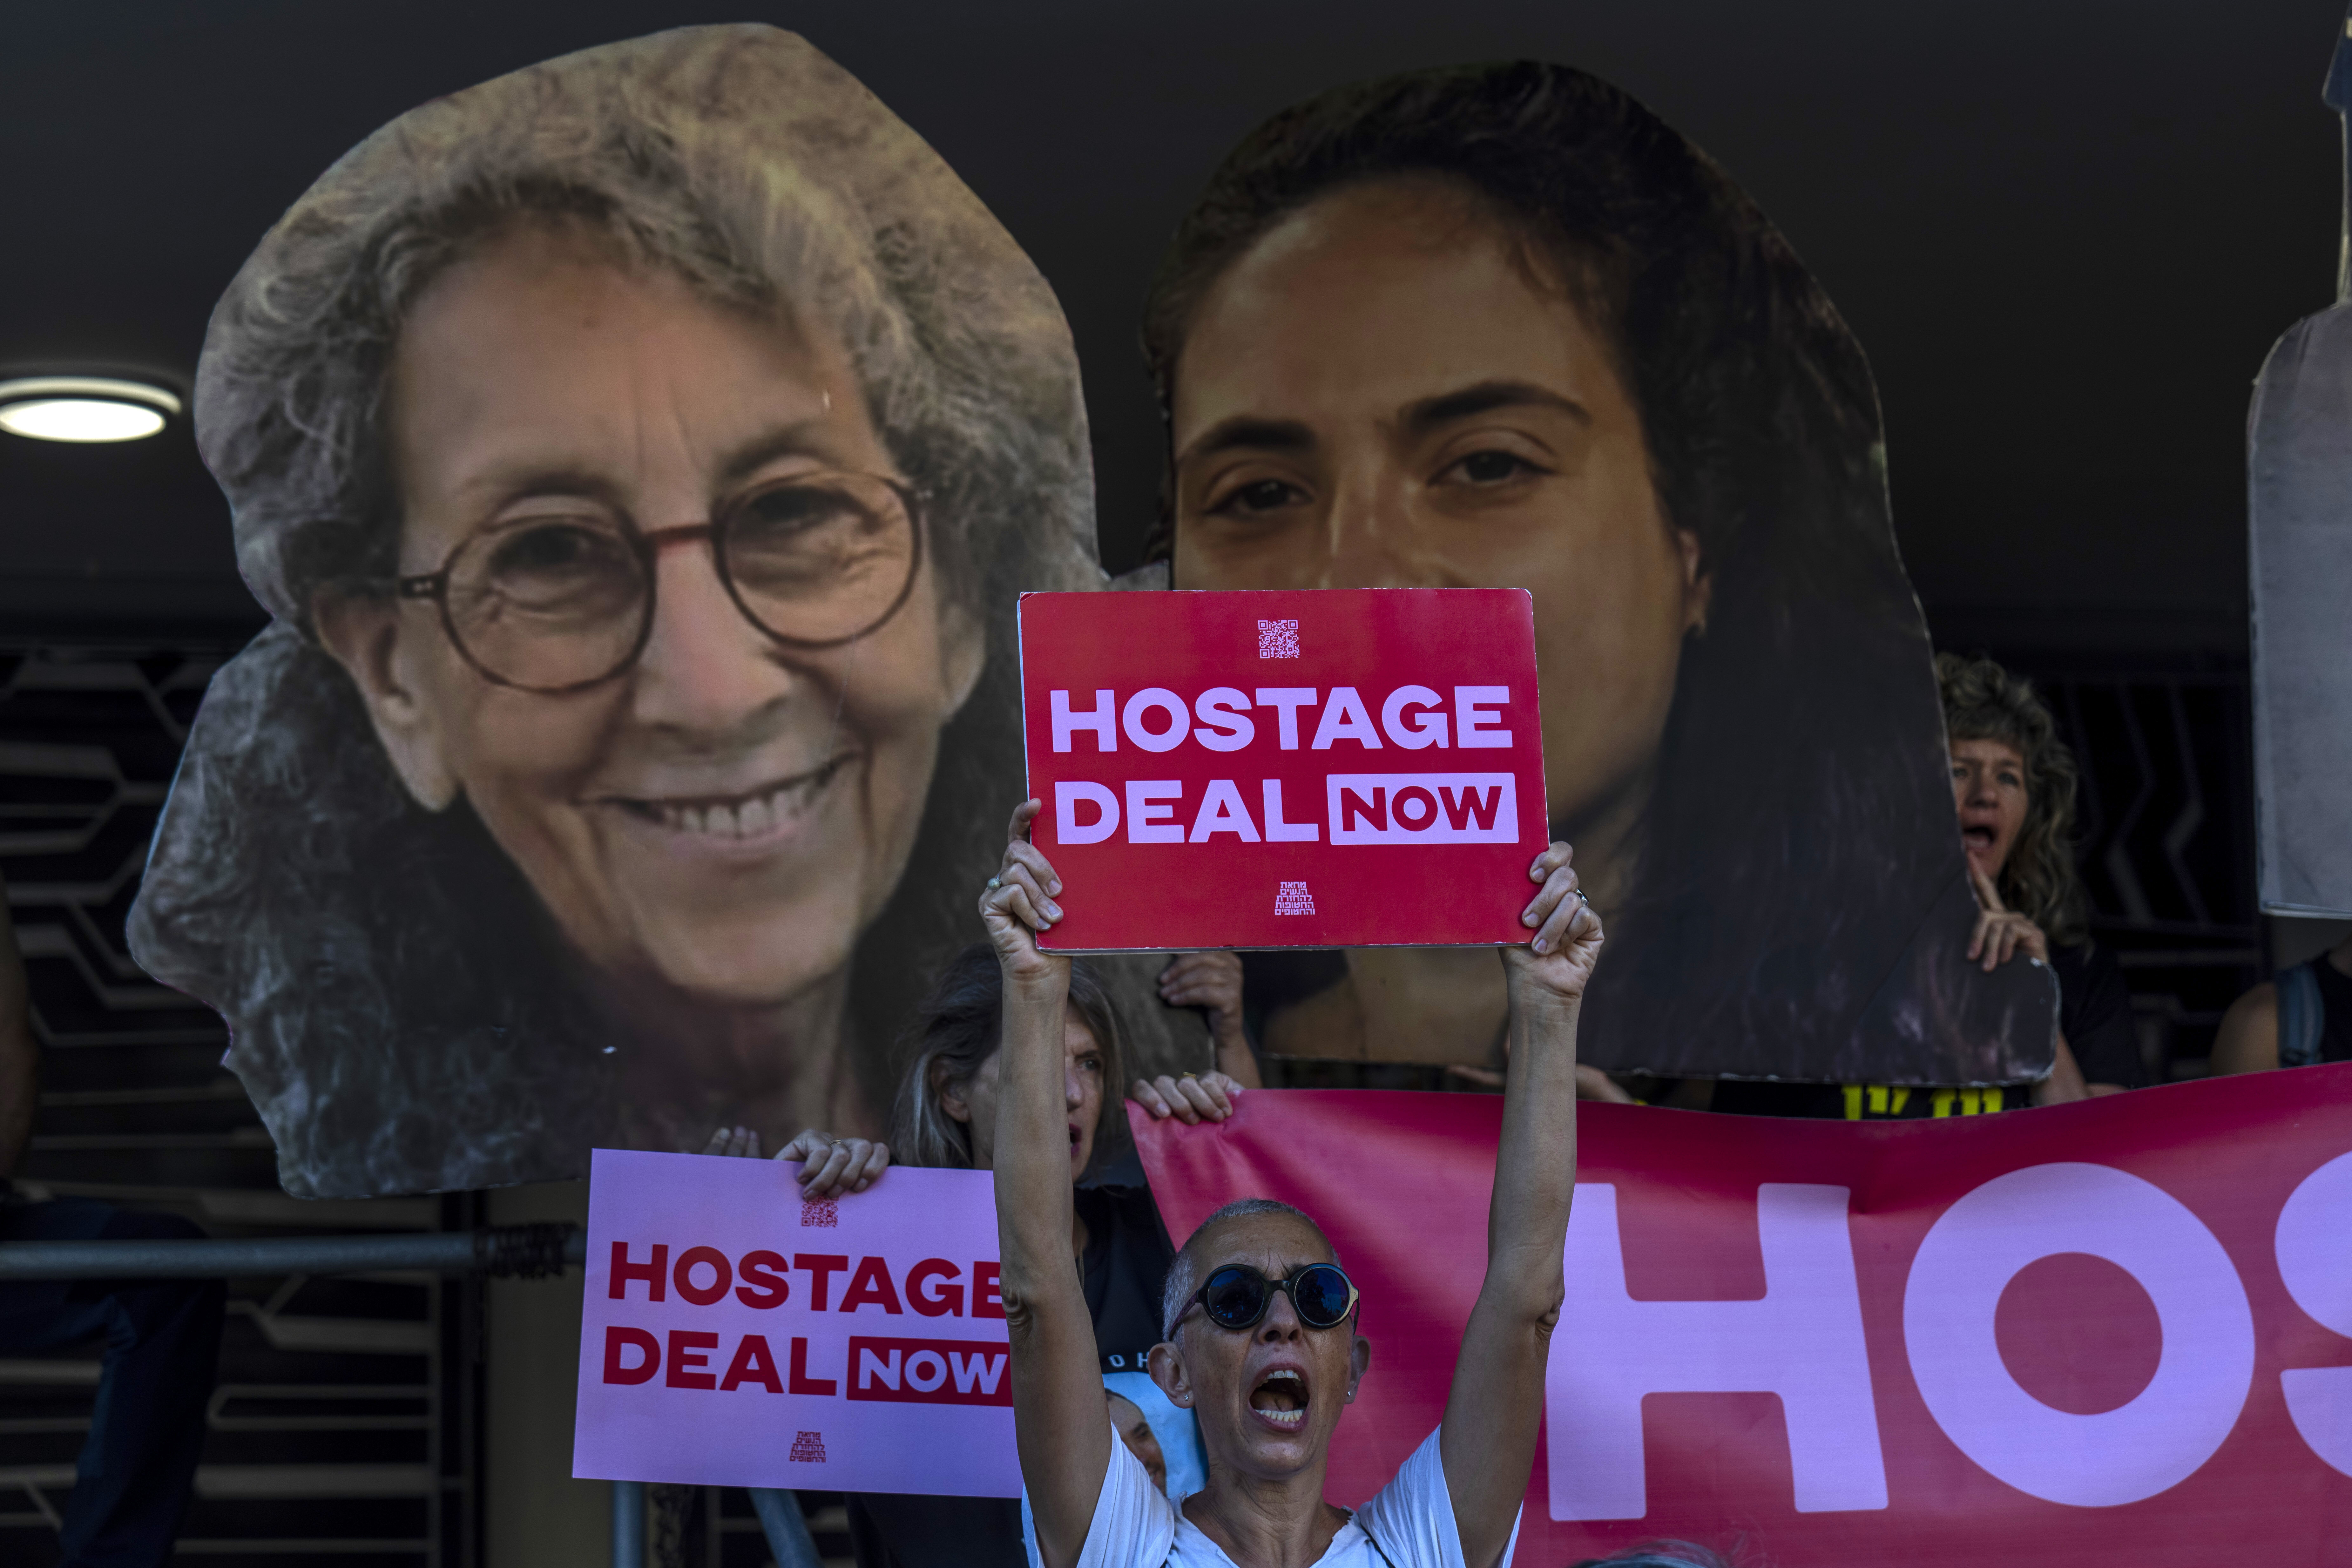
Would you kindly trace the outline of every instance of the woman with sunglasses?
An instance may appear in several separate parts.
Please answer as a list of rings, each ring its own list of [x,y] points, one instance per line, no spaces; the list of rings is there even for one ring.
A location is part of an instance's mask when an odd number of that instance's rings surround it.
[[[1507,1094],[1489,1223],[1488,1268],[1466,1328],[1443,1423],[1370,1502],[1352,1516],[1322,1497],[1331,1433],[1370,1364],[1370,1343],[1355,1332],[1357,1293],[1316,1222],[1285,1205],[1249,1199],[1214,1214],[1186,1241],[1169,1273],[1161,1342],[1150,1351],[1151,1377],[1174,1405],[1194,1412],[1207,1458],[1206,1485],[1176,1505],[1160,1493],[1104,1418],[1084,1294],[1065,1253],[1072,1213],[1063,1142],[1062,1041],[1068,1026],[1071,960],[1042,951],[1034,938],[1061,917],[1062,879],[1028,838],[1037,800],[1014,810],[1002,866],[980,901],[1003,976],[1003,1045],[996,1108],[994,1167],[1017,1438],[1034,1528],[1029,1558],[1041,1568],[1492,1568],[1508,1562],[1537,1442],[1548,1350],[1561,1306],[1564,1239],[1574,1176],[1577,1015],[1601,944],[1601,923],[1578,889],[1569,846],[1554,843],[1528,869],[1538,889],[1521,914],[1532,942],[1501,950],[1510,1008]]]

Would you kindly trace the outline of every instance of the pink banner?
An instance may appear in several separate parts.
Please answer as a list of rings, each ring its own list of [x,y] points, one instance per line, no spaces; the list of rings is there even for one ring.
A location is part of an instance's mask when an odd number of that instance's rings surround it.
[[[835,1490],[1013,1497],[1020,1491],[991,1175],[969,1171],[893,1168],[865,1193],[834,1202],[803,1203],[795,1163],[597,1149],[593,1155],[573,1472],[575,1477]]]
[[[1568,1297],[1547,1375],[1546,1426],[1529,1482],[1518,1561],[1543,1566],[1674,1535],[1792,1565],[2132,1563],[2135,1568],[2205,1568],[2217,1561],[2344,1562],[2352,1510],[2352,1064],[2179,1085],[2047,1110],[1922,1121],[1833,1122],[1745,1118],[1591,1103],[1580,1106],[1580,1173],[1565,1270]],[[1213,1207],[1244,1194],[1279,1197],[1318,1218],[1362,1290],[1372,1369],[1338,1435],[1328,1495],[1349,1504],[1369,1498],[1441,1416],[1461,1331],[1480,1283],[1500,1099],[1475,1095],[1296,1091],[1251,1093],[1222,1126],[1132,1120],[1169,1228],[1181,1239]]]
[[[1023,595],[1019,605],[1028,792],[1045,805],[1032,834],[1066,881],[1066,917],[1043,941],[1066,951],[1522,942],[1527,867],[1549,839],[1531,597],[1521,589],[1367,590]]]

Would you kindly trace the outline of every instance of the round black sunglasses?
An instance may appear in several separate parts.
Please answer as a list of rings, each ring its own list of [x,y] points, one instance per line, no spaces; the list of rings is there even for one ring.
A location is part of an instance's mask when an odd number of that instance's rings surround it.
[[[1253,1329],[1265,1319],[1276,1292],[1288,1294],[1298,1320],[1309,1329],[1326,1330],[1345,1322],[1359,1304],[1360,1293],[1344,1271],[1333,1264],[1314,1264],[1296,1270],[1284,1279],[1273,1279],[1250,1265],[1228,1264],[1213,1271],[1178,1315],[1179,1322],[1195,1303],[1220,1327],[1238,1332]]]

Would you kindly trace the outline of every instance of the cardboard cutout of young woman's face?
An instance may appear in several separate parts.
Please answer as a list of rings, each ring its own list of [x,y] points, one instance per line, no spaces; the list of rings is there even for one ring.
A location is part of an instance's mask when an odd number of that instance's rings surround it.
[[[1574,845],[1581,883],[1627,942],[1687,949],[1673,968],[1696,990],[1769,991],[1775,980],[1691,920],[1658,920],[1661,833],[1788,836],[1777,884],[1856,905],[1850,933],[1915,931],[1958,953],[1968,939],[1956,825],[1950,816],[1857,813],[1842,831],[1889,839],[1884,858],[1925,873],[1826,889],[1798,845],[1810,830],[1798,822],[1685,821],[1665,829],[1669,734],[1688,698],[1685,670],[1727,595],[1757,599],[1752,580],[1729,578],[1693,518],[1669,515],[1662,443],[1635,392],[1643,344],[1617,319],[1623,286],[1596,286],[1611,242],[1559,236],[1461,177],[1412,170],[1337,178],[1245,233],[1188,295],[1163,384],[1169,412],[1171,576],[1176,588],[1520,587],[1534,596],[1550,831]],[[1463,950],[1353,950],[1341,969],[1270,959],[1263,1043],[1276,1055],[1496,1066],[1505,998],[1490,959]],[[2016,1038],[1981,1060],[1931,1030],[1863,1045],[1838,1068],[1820,1042],[1732,1029],[1655,1030],[1645,1040],[1594,1036],[1587,1057],[1612,1068],[1676,1075],[1953,1081],[2032,1071],[2047,1047],[2047,989],[2020,973],[1983,981],[1979,1008],[2016,1020]],[[1848,531],[1841,548],[1871,563],[1840,579],[1855,599],[1775,605],[1769,613],[1914,627],[1898,654],[1917,678],[1860,726],[1920,739],[1897,793],[1931,799],[1939,719],[1919,619],[1883,521],[1873,538]],[[1305,165],[1401,131],[1384,119],[1335,132],[1310,110],[1286,129]],[[1852,1011],[1898,966],[1937,985],[1935,955],[1813,952],[1817,967],[1855,969]],[[1292,176],[1276,139],[1251,142],[1255,177],[1219,186],[1203,209],[1224,215]],[[1716,858],[1728,899],[1774,896],[1727,875],[1755,843],[1680,844],[1688,878],[1705,886]],[[1790,764],[1762,745],[1746,753],[1685,735],[1681,763],[1771,776]],[[1774,700],[1831,702],[1793,665]],[[1756,475],[1752,508],[1805,505]],[[1867,462],[1858,451],[1811,454],[1823,469]],[[1490,88],[1463,72],[1451,89],[1471,96]],[[1425,96],[1420,112],[1454,112]]]

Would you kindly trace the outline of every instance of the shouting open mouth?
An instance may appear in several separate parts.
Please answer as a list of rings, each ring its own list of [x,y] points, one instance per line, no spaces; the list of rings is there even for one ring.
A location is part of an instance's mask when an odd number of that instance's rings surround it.
[[[1253,1415],[1269,1426],[1281,1432],[1297,1432],[1304,1428],[1310,1400],[1308,1384],[1300,1372],[1285,1366],[1269,1370],[1250,1392],[1249,1404]]]

